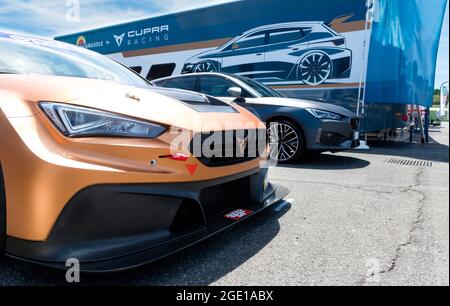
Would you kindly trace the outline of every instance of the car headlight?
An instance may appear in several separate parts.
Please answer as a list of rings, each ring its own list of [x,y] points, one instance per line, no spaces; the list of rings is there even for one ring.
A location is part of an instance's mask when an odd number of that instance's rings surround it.
[[[142,121],[111,113],[76,106],[47,102],[40,102],[40,106],[55,126],[67,137],[120,137],[143,138],[154,138],[160,136],[166,129],[162,126]]]
[[[343,119],[344,117],[335,113],[330,112],[317,109],[306,109],[310,114],[317,118],[321,120],[334,120],[339,121]]]

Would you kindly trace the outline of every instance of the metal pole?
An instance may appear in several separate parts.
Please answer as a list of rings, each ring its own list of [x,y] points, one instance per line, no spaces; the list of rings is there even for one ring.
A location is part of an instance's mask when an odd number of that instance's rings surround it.
[[[419,123],[421,138],[421,144],[425,144],[425,140],[424,125],[423,121],[422,112],[419,105],[418,107],[417,105],[417,111],[419,119]]]
[[[425,127],[424,125],[425,133],[425,139],[426,143],[429,143],[429,130],[430,114],[430,110],[428,107],[425,114]]]
[[[409,132],[410,134],[410,143],[414,142],[413,141],[413,127],[415,126],[411,125],[410,126]]]
[[[447,86],[448,87],[449,82],[450,81],[445,81],[445,82],[441,84],[440,89],[439,101],[440,103],[440,117],[443,118],[447,117],[448,119],[448,116],[446,116],[446,107],[442,105],[442,101],[443,91],[444,86],[447,85]],[[447,91],[449,90],[448,89],[447,87]],[[448,91],[447,95],[448,98]]]
[[[366,81],[368,65],[368,55],[369,51],[367,47],[368,47],[368,42],[371,36],[366,34],[369,28],[369,24],[373,24],[373,11],[375,4],[375,0],[367,0],[366,4],[367,8],[364,33],[365,33],[363,42],[363,46],[362,63],[360,72],[359,85],[358,97],[357,106],[357,110],[356,112],[358,117],[364,114],[365,100],[366,85]],[[371,29],[372,32],[372,26]]]

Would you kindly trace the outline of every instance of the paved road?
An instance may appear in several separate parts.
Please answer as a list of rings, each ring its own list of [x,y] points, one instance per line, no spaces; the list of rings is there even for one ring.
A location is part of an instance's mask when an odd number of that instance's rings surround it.
[[[116,274],[100,275],[82,275],[81,284],[179,285],[449,285],[449,145],[448,125],[431,131],[433,143],[428,145],[384,143],[375,144],[370,151],[359,151],[315,156],[298,165],[273,169],[271,176],[273,181],[291,188],[290,203],[279,211],[269,210],[227,232],[171,257],[136,270]],[[64,284],[64,273],[4,258],[0,263],[0,285],[43,285]],[[406,166],[386,163],[392,156],[400,158],[434,162],[432,166]]]

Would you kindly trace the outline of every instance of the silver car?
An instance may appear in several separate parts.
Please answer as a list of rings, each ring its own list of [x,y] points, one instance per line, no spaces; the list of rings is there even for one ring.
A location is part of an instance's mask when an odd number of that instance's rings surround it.
[[[268,125],[268,131],[271,148],[271,158],[282,163],[291,163],[297,161],[308,151],[322,152],[327,151],[336,152],[351,149],[359,145],[359,119],[354,113],[342,107],[330,104],[304,100],[286,98],[279,93],[260,83],[245,77],[220,73],[196,73],[164,78],[151,82],[157,86],[195,91],[214,97],[227,102],[234,102],[252,112]]]

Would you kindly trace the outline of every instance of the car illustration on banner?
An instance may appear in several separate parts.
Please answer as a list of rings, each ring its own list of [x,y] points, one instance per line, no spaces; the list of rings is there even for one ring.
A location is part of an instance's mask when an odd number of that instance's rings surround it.
[[[308,85],[315,86],[322,84],[331,79],[342,79],[350,77],[352,60],[352,51],[346,48],[346,41],[344,37],[330,28],[323,22],[296,22],[268,25],[252,29],[233,39],[216,49],[204,52],[189,59],[183,67],[182,73],[213,72],[223,72],[235,74],[255,79],[261,82],[270,83],[289,82],[293,81]]]

